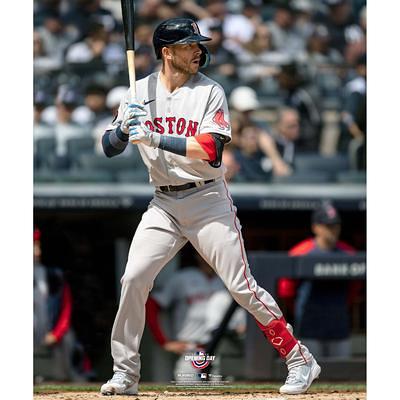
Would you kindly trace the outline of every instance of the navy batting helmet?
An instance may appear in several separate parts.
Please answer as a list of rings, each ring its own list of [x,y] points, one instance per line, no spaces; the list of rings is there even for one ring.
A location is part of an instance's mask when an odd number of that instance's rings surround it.
[[[154,32],[153,39],[153,44],[157,59],[161,59],[161,49],[166,46],[176,44],[198,43],[202,51],[202,55],[200,61],[200,67],[204,67],[208,65],[209,61],[209,53],[206,47],[199,42],[211,40],[211,38],[201,35],[197,23],[191,19],[187,18],[173,18],[165,21],[158,25]]]

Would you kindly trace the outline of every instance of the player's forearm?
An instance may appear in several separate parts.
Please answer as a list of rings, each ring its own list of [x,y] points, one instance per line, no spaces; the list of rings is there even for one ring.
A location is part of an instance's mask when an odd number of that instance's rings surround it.
[[[120,127],[118,127],[113,130],[107,131],[103,134],[102,141],[103,151],[107,157],[112,157],[119,154],[123,152],[128,144],[129,135],[126,134],[121,131]]]
[[[195,159],[201,159],[207,161],[211,160],[210,156],[205,150],[203,146],[193,137],[185,138],[169,136],[161,135],[156,133],[152,133],[151,147],[159,148],[165,151],[172,152],[172,153]]]

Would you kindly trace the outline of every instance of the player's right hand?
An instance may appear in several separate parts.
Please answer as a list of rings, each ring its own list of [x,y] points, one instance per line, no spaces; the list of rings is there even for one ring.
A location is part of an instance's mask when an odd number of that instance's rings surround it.
[[[126,134],[129,134],[129,130],[131,126],[137,125],[140,117],[143,117],[147,115],[147,113],[144,108],[144,105],[137,103],[132,103],[128,104],[124,112],[123,117],[121,124],[121,131]]]

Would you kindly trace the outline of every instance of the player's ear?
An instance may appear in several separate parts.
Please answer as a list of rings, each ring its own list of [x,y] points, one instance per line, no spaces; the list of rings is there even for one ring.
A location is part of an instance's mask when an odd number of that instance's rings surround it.
[[[161,52],[163,60],[164,59],[171,59],[172,57],[172,55],[171,48],[164,46],[166,47],[162,47]]]

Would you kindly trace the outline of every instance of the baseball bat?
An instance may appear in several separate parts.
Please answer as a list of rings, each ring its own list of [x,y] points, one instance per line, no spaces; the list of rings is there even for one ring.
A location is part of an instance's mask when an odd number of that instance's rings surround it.
[[[121,4],[123,21],[123,26],[125,37],[126,52],[127,58],[128,69],[130,90],[131,90],[131,101],[134,101],[136,98],[136,85],[135,62],[135,55],[134,46],[135,42],[134,38],[135,16],[135,5],[134,0],[121,0]]]

